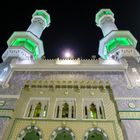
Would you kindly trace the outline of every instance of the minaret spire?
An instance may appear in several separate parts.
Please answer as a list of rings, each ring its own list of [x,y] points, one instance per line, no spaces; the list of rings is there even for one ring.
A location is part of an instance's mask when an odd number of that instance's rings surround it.
[[[43,43],[40,39],[40,37],[43,31],[46,27],[49,27],[50,23],[50,15],[44,10],[36,10],[32,16],[31,24],[27,30],[28,31],[23,32],[23,31],[18,32],[14,32],[8,40],[7,42],[8,46],[7,50],[6,50],[2,56],[3,61],[10,57],[17,57],[24,60],[34,60],[41,59],[41,58],[44,54],[44,50]]]
[[[45,28],[50,26],[50,17],[48,13],[44,10],[36,10],[32,16],[32,20],[31,21],[32,23],[31,24],[27,30],[28,31],[30,31],[31,32],[39,38],[40,38],[40,37],[42,33]]]
[[[135,49],[137,44],[137,40],[135,38],[129,31],[119,30],[118,29],[114,22],[115,22],[114,16],[113,12],[109,9],[102,9],[96,14],[96,17],[95,21],[98,27],[100,27],[103,33],[104,37],[104,38],[100,40],[99,47],[99,49],[98,54],[102,57],[100,58],[107,59],[113,59],[117,60],[123,57],[138,57],[140,56],[136,49]]]

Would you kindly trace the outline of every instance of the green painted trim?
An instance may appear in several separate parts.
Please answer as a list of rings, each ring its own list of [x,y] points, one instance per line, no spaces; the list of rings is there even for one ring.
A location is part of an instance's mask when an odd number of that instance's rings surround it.
[[[104,59],[108,58],[109,54],[110,53],[116,49],[116,48],[121,47],[119,48],[124,47],[134,47],[134,45],[133,41],[125,37],[116,37],[118,38],[113,38],[107,42],[104,48],[104,52],[103,57]]]
[[[11,47],[23,47],[27,50],[32,53],[35,59],[38,59],[39,55],[38,45],[37,47],[36,43],[29,39],[25,38],[17,38],[13,41],[12,42],[10,46]]]
[[[133,43],[130,39],[123,37],[117,37],[119,38],[114,38],[109,41],[106,45],[105,48],[106,46],[107,52],[108,53],[110,53],[111,52],[119,46],[120,47],[133,47]]]

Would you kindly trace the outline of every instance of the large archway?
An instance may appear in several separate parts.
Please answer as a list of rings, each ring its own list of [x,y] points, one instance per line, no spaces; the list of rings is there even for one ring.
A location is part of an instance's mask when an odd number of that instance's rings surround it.
[[[109,140],[107,135],[102,129],[98,128],[92,128],[87,132],[86,133],[84,137],[84,140]]]
[[[54,131],[53,132],[51,136],[50,140],[75,140],[75,136],[71,129],[67,128],[64,128],[60,127],[58,128]]]
[[[39,128],[35,126],[29,126],[27,127],[21,131],[17,138],[17,140],[42,140],[42,134]]]

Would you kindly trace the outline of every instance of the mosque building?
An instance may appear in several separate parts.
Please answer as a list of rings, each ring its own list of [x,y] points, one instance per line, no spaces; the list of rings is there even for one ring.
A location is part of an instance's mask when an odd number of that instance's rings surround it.
[[[42,33],[45,28],[50,26],[50,16],[46,10],[37,10],[33,13],[31,23],[27,31],[22,31],[14,32],[8,40],[7,43],[8,47],[2,56],[3,61],[0,65],[0,140],[140,140],[140,58],[140,54],[136,49],[137,41],[130,31],[123,30],[119,30],[115,24],[114,13],[109,9],[102,9],[95,15],[95,21],[98,27],[100,27],[103,33],[103,38],[100,40],[98,53],[100,57],[99,59],[83,59],[70,57],[70,54],[67,54],[67,58],[63,59],[44,59],[44,49],[42,40],[40,38]]]

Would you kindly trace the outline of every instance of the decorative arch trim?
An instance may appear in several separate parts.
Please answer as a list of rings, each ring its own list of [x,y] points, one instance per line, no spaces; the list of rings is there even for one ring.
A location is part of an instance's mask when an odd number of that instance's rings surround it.
[[[70,133],[70,134],[72,138],[72,140],[75,140],[75,136],[73,132],[70,128],[66,127],[59,127],[53,131],[50,137],[50,140],[55,140],[55,139],[57,135],[58,134],[62,131],[64,130]]]
[[[42,133],[40,129],[36,126],[28,126],[22,130],[21,131],[17,137],[17,140],[22,140],[26,134],[32,130],[32,129],[37,132],[39,136],[39,140],[43,140],[42,137]]]
[[[99,132],[100,133],[104,136],[104,140],[109,140],[108,136],[105,131],[100,128],[96,127],[97,128],[92,128],[87,131],[84,136],[83,140],[88,140],[88,138],[89,134],[93,132],[94,133],[95,132]]]

